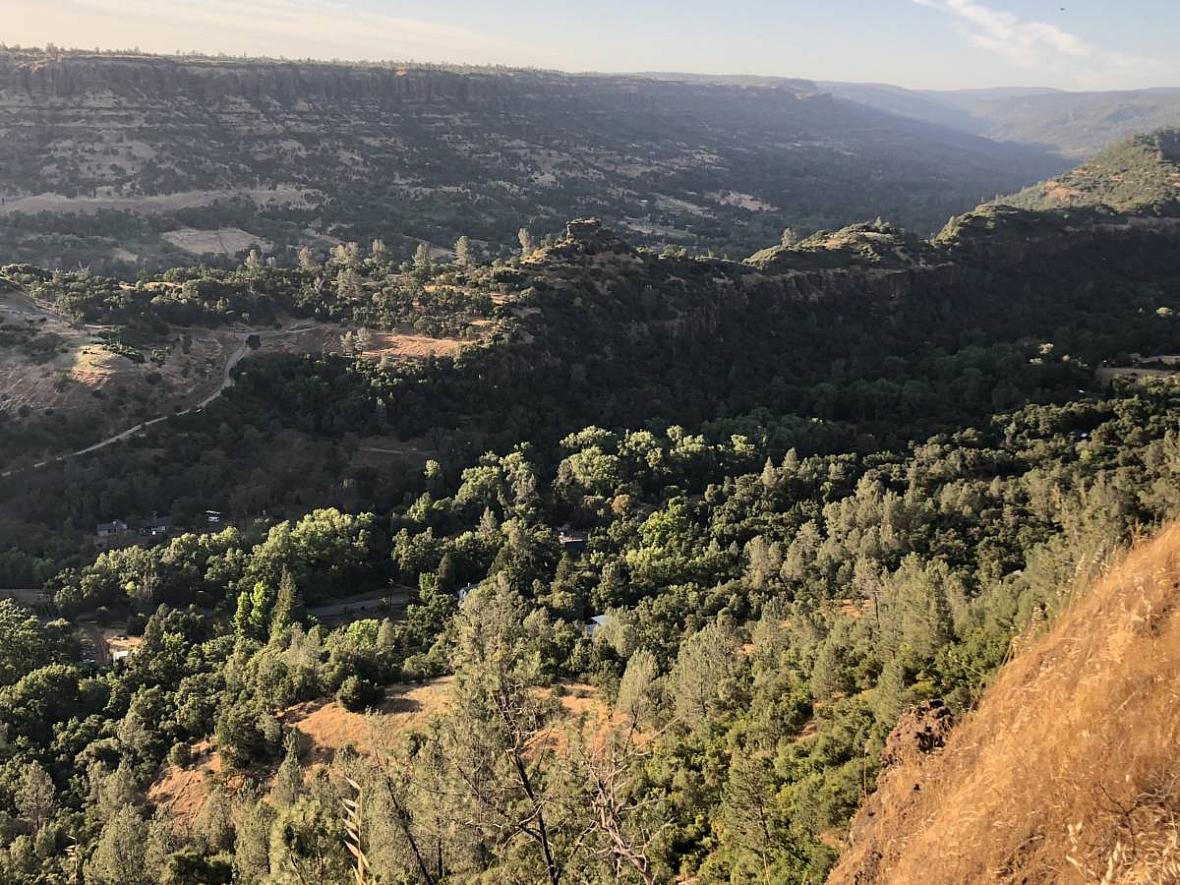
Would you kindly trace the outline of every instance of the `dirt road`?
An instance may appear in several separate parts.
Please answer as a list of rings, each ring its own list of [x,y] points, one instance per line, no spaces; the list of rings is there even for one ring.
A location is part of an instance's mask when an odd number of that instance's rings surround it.
[[[167,420],[171,417],[189,414],[201,410],[210,404],[234,383],[232,371],[250,351],[248,342],[252,335],[262,339],[306,332],[309,326],[301,326],[283,330],[245,330],[240,333],[241,341],[226,361],[221,382],[215,390],[192,407],[145,421],[117,433],[87,447],[38,462],[28,467],[11,469],[0,474],[0,478],[7,478],[31,469],[39,469],[97,451],[139,435],[151,427]]]

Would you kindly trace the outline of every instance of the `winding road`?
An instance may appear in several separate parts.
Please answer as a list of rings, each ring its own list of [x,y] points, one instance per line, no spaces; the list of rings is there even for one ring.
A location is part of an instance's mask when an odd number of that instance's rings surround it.
[[[247,330],[242,333],[242,340],[226,361],[220,385],[210,394],[190,408],[144,421],[87,447],[38,462],[28,466],[0,472],[0,479],[7,478],[29,470],[40,469],[50,465],[70,460],[105,448],[143,433],[148,429],[173,417],[200,411],[212,402],[234,383],[232,371],[250,350],[248,342],[251,336],[262,338],[276,337],[308,331],[309,325],[283,330]]]

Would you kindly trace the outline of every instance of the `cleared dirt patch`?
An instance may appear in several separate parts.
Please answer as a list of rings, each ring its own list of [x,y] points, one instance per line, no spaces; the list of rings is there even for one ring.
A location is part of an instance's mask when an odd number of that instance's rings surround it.
[[[272,189],[208,190],[132,197],[128,196],[70,197],[53,193],[44,193],[8,199],[0,209],[0,214],[50,212],[90,214],[102,209],[148,214],[207,206],[219,201],[239,197],[247,197],[260,206],[277,205],[305,208],[315,200],[318,192],[294,187],[280,187]]]
[[[235,255],[253,248],[259,248],[263,251],[269,251],[273,244],[259,236],[236,227],[224,227],[216,230],[207,230],[192,228],[182,228],[161,234],[162,239],[188,252],[198,255],[206,254]]]
[[[212,749],[208,741],[201,741],[193,747],[193,764],[184,767],[173,765],[168,765],[163,774],[147,791],[147,799],[154,804],[163,806],[176,818],[189,822],[197,815],[206,802],[214,780],[221,771],[220,759]]]
[[[402,358],[424,358],[434,356],[455,356],[465,342],[456,339],[442,338],[434,338],[418,335],[408,335],[392,333],[374,333],[373,338],[373,345],[364,351],[364,356],[370,358],[379,358],[387,356]]]

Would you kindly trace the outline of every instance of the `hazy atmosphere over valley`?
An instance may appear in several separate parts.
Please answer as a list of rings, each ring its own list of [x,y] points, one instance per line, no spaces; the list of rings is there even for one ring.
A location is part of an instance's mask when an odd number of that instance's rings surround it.
[[[1180,61],[1180,6],[1167,1],[887,0],[477,4],[462,0],[198,0],[171,7],[139,0],[0,1],[0,882],[108,884],[483,883],[1180,883]]]

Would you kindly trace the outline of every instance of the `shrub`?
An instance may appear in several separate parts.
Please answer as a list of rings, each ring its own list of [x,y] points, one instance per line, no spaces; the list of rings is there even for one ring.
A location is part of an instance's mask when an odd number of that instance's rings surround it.
[[[371,680],[363,679],[356,675],[350,675],[343,682],[337,694],[337,700],[346,709],[353,712],[360,712],[379,705],[384,697],[383,689]]]
[[[191,749],[188,743],[184,742],[178,742],[173,746],[169,752],[168,759],[170,763],[182,767],[188,766],[191,762],[193,757]]]

